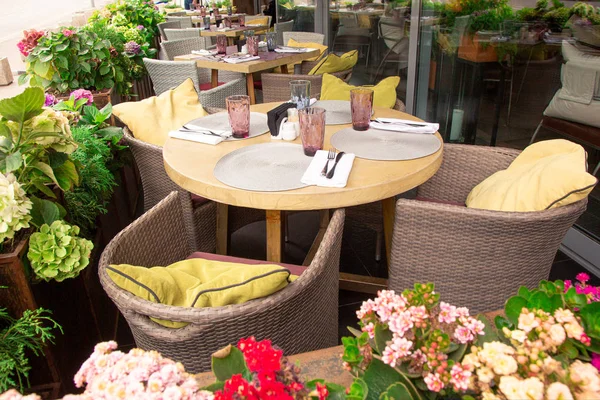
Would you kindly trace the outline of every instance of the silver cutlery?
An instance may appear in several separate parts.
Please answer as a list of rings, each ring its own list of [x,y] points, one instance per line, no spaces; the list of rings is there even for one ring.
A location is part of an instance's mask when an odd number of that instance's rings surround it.
[[[338,153],[333,166],[331,170],[326,174],[326,178],[329,179],[330,179],[334,176],[335,170],[338,164],[345,152],[344,153],[343,151]]]
[[[373,119],[375,120],[371,120],[371,122],[375,122],[385,124],[389,124],[406,125],[416,127],[424,127],[430,125],[427,123],[420,123],[416,122],[414,123],[400,122],[384,121],[377,119]]]
[[[322,171],[321,172],[321,176],[325,176],[326,175],[328,171],[328,167],[330,160],[334,160],[336,155],[335,149],[331,148],[328,153],[327,157],[327,161]]]
[[[229,136],[230,135],[216,133],[216,132],[209,129],[203,128],[192,128],[188,127],[184,124],[180,130],[180,131],[188,133],[196,133],[212,135],[217,136],[224,138],[228,138]]]

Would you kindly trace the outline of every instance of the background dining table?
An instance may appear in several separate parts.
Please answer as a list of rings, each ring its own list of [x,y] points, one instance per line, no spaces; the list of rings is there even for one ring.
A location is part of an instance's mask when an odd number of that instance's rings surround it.
[[[281,212],[291,211],[320,210],[320,228],[304,262],[308,266],[316,252],[329,222],[329,209],[341,208],[382,201],[386,253],[389,260],[393,226],[395,215],[395,197],[420,185],[432,177],[439,168],[442,161],[443,143],[438,151],[426,157],[405,161],[378,161],[356,158],[346,186],[341,188],[310,186],[288,191],[270,192],[248,191],[229,186],[217,180],[213,172],[216,164],[224,156],[235,150],[252,145],[272,142],[271,135],[267,134],[239,141],[226,141],[214,146],[172,138],[168,138],[162,150],[166,172],[174,182],[191,193],[217,202],[217,253],[227,254],[227,225],[228,205],[266,210],[266,231],[267,261],[282,262],[283,229],[284,219]],[[342,288],[373,293],[387,286],[387,279],[340,273],[340,284]],[[374,117],[400,118],[421,121],[416,117],[391,109],[374,107]],[[331,136],[338,131],[352,125],[326,125],[324,149],[329,149]],[[268,103],[251,106],[252,111],[265,113],[282,103]],[[442,137],[436,132],[436,136],[442,144]],[[302,145],[298,137],[293,143]]]

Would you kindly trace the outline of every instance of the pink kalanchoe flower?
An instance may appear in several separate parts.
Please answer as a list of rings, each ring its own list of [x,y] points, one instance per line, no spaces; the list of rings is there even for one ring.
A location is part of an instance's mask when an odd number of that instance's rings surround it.
[[[393,367],[401,363],[403,358],[411,354],[412,342],[404,338],[395,336],[392,341],[392,343],[385,348],[382,357],[382,361],[387,364]]]
[[[576,279],[581,282],[584,283],[590,280],[590,276],[586,273],[583,273],[583,272],[576,275]]]
[[[72,36],[75,32],[72,30],[68,29],[64,29],[62,32],[64,36],[68,37]]]
[[[440,306],[440,312],[438,316],[438,321],[445,323],[450,324],[455,322],[458,315],[457,311],[455,306],[449,304],[441,301]]]
[[[426,376],[425,376],[424,380],[429,390],[435,392],[440,392],[443,388],[443,383],[440,378],[439,374],[435,373],[435,374],[430,373]]]
[[[464,326],[458,326],[454,332],[454,336],[461,344],[465,344],[474,340],[474,335],[470,329]]]
[[[408,311],[404,311],[392,314],[388,322],[389,330],[400,336],[404,335],[404,334],[414,326],[411,313]]]
[[[592,353],[591,362],[591,363],[594,367],[600,371],[600,354],[594,353]]]
[[[88,90],[82,89],[78,89],[70,93],[70,97],[74,95],[75,101],[76,101],[82,98],[87,98],[88,100],[86,104],[87,105],[91,105],[93,102],[93,97],[92,93]]]
[[[459,392],[460,391],[465,391],[468,389],[471,372],[467,369],[463,368],[463,366],[459,364],[455,364],[451,370],[451,382],[453,386],[455,391]]]
[[[564,286],[566,292],[571,286],[572,288],[572,281],[570,280],[565,280],[564,282]]]

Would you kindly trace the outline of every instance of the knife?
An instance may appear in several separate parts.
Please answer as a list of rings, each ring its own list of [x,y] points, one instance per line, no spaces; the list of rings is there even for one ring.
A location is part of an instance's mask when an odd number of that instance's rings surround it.
[[[416,127],[425,127],[429,125],[429,123],[422,123],[414,122],[416,123],[401,122],[397,122],[385,121],[378,119],[373,119],[375,120],[371,120],[371,122],[375,122],[385,124],[391,124],[404,125]]]
[[[340,160],[345,153],[343,151],[339,153],[338,154],[336,157],[335,162],[331,170],[326,174],[326,178],[330,180],[333,176],[336,168]]]

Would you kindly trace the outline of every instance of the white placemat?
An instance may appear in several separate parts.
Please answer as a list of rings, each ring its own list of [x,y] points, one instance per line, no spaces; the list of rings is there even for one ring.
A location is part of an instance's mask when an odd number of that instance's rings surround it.
[[[351,109],[350,105],[350,101],[336,100],[319,100],[310,107],[318,107],[322,108],[326,110],[326,125],[333,125],[348,124],[352,123]]]
[[[391,161],[410,160],[424,157],[432,154],[439,150],[441,146],[441,141],[436,135],[412,133],[407,133],[370,129],[366,131],[356,131],[350,127],[341,130],[334,134],[331,139],[331,145],[337,149],[349,153],[353,153],[359,158],[374,160]]]
[[[228,114],[227,112],[219,112],[221,113],[211,114],[204,117],[193,120],[185,125],[195,125],[213,130],[231,131]],[[262,113],[252,112],[250,114],[250,125],[249,138],[256,137],[269,132],[267,121],[267,115]],[[231,137],[226,141],[243,140],[248,138],[239,139]]]
[[[215,177],[221,182],[229,186],[245,190],[266,192],[283,191],[301,188],[308,185],[301,182],[302,175],[312,161],[312,157],[305,156],[301,145],[286,143],[262,143],[241,148],[222,157],[216,164],[213,172]]]

